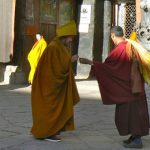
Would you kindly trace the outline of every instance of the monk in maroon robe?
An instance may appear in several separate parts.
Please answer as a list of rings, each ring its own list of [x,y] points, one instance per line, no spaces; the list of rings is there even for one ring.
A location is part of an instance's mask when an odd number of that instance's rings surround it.
[[[145,91],[144,86],[144,79],[140,73],[137,61],[134,60],[134,56],[131,60],[128,56],[126,52],[126,47],[128,43],[123,37],[123,32],[122,27],[116,26],[111,29],[111,37],[113,41],[116,46],[110,53],[106,59],[104,63],[96,62],[84,58],[80,58],[80,62],[84,64],[88,64],[92,65],[92,70],[98,82],[103,104],[109,105],[110,104],[116,104],[115,117],[115,123],[120,135],[126,135],[130,134],[131,135],[128,140],[123,141],[124,147],[131,148],[142,148],[142,143],[141,136],[149,135],[149,119],[148,110]]]

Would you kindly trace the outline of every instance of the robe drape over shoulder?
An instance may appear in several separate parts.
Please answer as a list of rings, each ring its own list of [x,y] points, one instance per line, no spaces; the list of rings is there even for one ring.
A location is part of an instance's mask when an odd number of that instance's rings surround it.
[[[48,137],[55,134],[60,131],[74,130],[74,122],[73,105],[75,105],[78,101],[79,103],[79,97],[77,89],[75,82],[71,64],[71,57],[67,49],[58,38],[55,38],[48,46],[45,50],[38,64],[34,77],[32,85],[32,106],[33,122],[33,126],[31,131],[33,135],[37,138],[43,138]]]
[[[144,80],[142,83],[142,93],[141,91],[140,95],[135,95],[132,93],[131,78],[131,63],[130,59],[127,55],[125,50],[126,48],[127,41],[123,41],[114,48],[111,52],[107,58],[104,63],[94,62],[93,68],[92,68],[96,77],[98,81],[102,99],[104,104],[118,104],[132,101],[136,100],[140,98],[140,96],[145,96],[144,85]]]
[[[43,37],[41,39],[34,44],[31,50],[28,55],[28,58],[27,58],[30,64],[30,68],[31,67],[28,79],[28,82],[32,84],[32,82],[36,68],[41,56],[42,56],[43,53],[47,45],[47,44]]]

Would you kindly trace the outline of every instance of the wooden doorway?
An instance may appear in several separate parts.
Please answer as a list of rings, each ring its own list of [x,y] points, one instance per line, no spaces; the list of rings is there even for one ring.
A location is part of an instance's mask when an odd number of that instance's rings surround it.
[[[16,5],[15,34],[14,55],[13,59],[13,63],[20,66],[21,70],[26,73],[27,78],[30,69],[29,64],[27,60],[28,53],[29,53],[36,40],[35,38],[35,34],[37,33],[41,33],[47,42],[48,43],[55,37],[56,33],[56,27],[59,25],[65,24],[67,22],[73,19],[74,19],[75,7],[76,2],[73,0],[26,0],[24,1],[16,0]]]
[[[65,24],[67,22],[73,19],[74,17],[74,12],[73,7],[74,9],[74,4],[73,0],[38,0],[34,0],[35,7],[34,11],[35,17],[35,26],[38,28],[40,33],[43,34],[44,37],[48,43],[55,37],[56,33],[56,27],[59,25]]]

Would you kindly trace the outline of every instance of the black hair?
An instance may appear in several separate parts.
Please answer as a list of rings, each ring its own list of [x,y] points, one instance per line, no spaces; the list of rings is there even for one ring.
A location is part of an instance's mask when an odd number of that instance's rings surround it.
[[[118,37],[123,37],[124,36],[123,29],[119,26],[113,26],[111,29],[111,33],[112,33],[116,34],[114,35]]]

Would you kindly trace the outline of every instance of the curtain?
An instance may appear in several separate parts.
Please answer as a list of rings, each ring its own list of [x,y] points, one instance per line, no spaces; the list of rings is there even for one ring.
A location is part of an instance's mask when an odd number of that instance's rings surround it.
[[[14,35],[14,28],[15,12],[15,8],[16,0],[0,0],[0,62],[4,62],[2,63],[9,62],[10,60],[10,55],[14,54],[13,53],[13,49]]]

